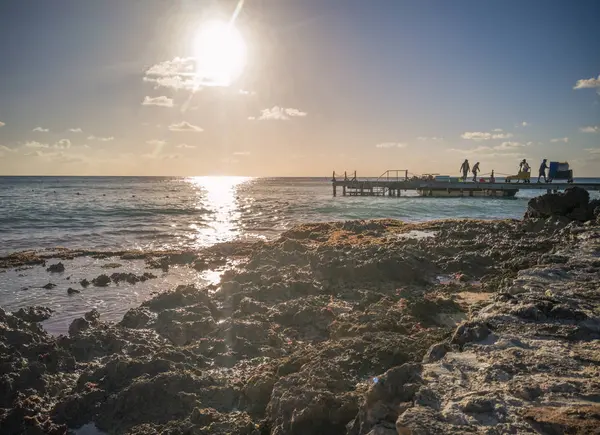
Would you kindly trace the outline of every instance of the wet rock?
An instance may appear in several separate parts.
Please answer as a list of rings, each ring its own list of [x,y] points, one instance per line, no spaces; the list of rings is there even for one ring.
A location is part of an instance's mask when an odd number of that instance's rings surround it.
[[[114,262],[112,263],[107,263],[102,265],[101,267],[105,269],[109,269],[118,268],[122,267],[123,265],[119,263],[114,263]]]
[[[563,216],[574,220],[583,221],[590,220],[593,216],[593,210],[588,210],[589,200],[589,194],[585,189],[575,186],[566,189],[563,193],[550,193],[534,198],[529,201],[525,218],[548,218],[554,216]]]
[[[85,288],[87,288],[90,284],[90,283],[87,279],[83,279],[80,281],[80,285]]]
[[[50,283],[45,284],[42,288],[47,289],[52,289],[56,287],[56,284]]]
[[[53,312],[50,308],[41,306],[34,306],[32,307],[22,308],[12,314],[16,317],[27,322],[40,322],[46,320],[50,318]]]
[[[70,287],[67,290],[67,292],[69,295],[81,293],[81,291],[79,290],[74,289]]]
[[[68,332],[70,336],[74,336],[90,328],[90,322],[88,321],[84,318],[77,318],[72,321],[72,322],[69,327]]]
[[[120,323],[120,325],[129,328],[142,328],[146,327],[153,317],[154,317],[150,311],[144,308],[138,307],[139,308],[134,308],[127,311]]]
[[[61,262],[50,265],[46,270],[49,272],[54,273],[61,273],[65,271],[65,267],[62,262]]]
[[[109,285],[111,281],[110,277],[104,274],[102,274],[92,280],[93,285],[97,287],[105,287]]]

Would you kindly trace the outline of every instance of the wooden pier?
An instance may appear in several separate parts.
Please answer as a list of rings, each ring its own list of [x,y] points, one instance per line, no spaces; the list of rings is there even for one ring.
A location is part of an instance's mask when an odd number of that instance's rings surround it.
[[[600,191],[600,183],[554,182],[549,183],[525,182],[492,182],[488,179],[484,182],[462,181],[451,180],[447,181],[436,180],[433,175],[417,177],[409,177],[407,170],[388,170],[376,179],[358,179],[355,172],[350,178],[346,173],[341,177],[334,172],[332,180],[333,196],[337,196],[338,188],[341,188],[343,196],[379,196],[400,197],[403,191],[416,191],[420,196],[435,197],[514,197],[519,190],[537,190],[551,192],[561,191],[569,187],[577,186],[589,191]]]

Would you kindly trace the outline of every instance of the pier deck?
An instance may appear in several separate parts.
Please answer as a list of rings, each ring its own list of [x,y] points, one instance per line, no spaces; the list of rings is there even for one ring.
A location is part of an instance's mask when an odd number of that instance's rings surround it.
[[[529,183],[519,182],[501,182],[443,181],[409,178],[406,170],[392,170],[385,173],[376,179],[358,179],[355,174],[351,179],[347,177],[337,178],[335,172],[332,181],[333,195],[337,196],[338,188],[341,188],[343,196],[401,196],[401,191],[415,191],[422,196],[451,197],[478,196],[514,197],[519,190],[537,190],[550,192],[564,190],[569,187],[577,186],[589,191],[600,191],[600,183],[557,182],[545,183],[539,183],[535,180]],[[395,173],[395,176],[390,176],[390,173]],[[404,176],[398,176],[401,172]]]

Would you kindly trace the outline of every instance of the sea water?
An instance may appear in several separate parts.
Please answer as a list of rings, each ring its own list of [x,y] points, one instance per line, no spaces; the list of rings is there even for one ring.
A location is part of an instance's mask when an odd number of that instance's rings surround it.
[[[355,219],[394,218],[412,222],[448,218],[498,219],[523,217],[529,198],[545,191],[520,191],[515,199],[485,198],[423,198],[407,192],[401,197],[333,197],[330,180],[323,178],[264,178],[218,177],[179,178],[167,177],[0,177],[0,256],[23,250],[44,250],[47,254],[60,247],[107,251],[140,250],[195,249],[226,241],[269,239],[299,223]],[[89,280],[103,273],[132,272],[139,275],[148,270],[142,260],[124,260],[116,256],[112,258],[77,257],[72,260],[63,260],[65,273],[51,274],[42,265],[0,270],[0,307],[10,311],[33,305],[44,305],[54,310],[52,317],[42,325],[53,334],[66,333],[71,320],[94,308],[98,309],[104,321],[119,321],[126,311],[156,294],[183,284],[194,284],[199,287],[219,281],[223,269],[198,272],[188,267],[171,267],[168,272],[152,269],[158,278],[135,284],[122,283],[100,288],[82,288],[78,282],[84,278]],[[429,233],[411,232],[402,237],[413,238],[432,237]],[[118,268],[106,270],[103,266],[114,262],[122,264]],[[81,290],[79,294],[68,294],[67,288]],[[57,285],[51,289],[43,288],[48,282]]]
[[[498,219],[523,217],[529,199],[544,192],[537,190],[521,190],[514,199],[473,198],[422,198],[408,191],[401,198],[380,197],[333,197],[331,183],[325,178],[167,177],[0,177],[0,256],[16,251],[62,247],[101,250],[138,249],[144,250],[195,249],[225,241],[272,238],[299,223],[355,219],[394,218],[412,222],[450,218]]]

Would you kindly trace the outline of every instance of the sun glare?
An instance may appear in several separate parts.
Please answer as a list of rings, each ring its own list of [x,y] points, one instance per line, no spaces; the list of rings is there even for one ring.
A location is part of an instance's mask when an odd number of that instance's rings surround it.
[[[246,59],[246,45],[240,33],[232,24],[221,21],[211,21],[202,25],[198,31],[194,41],[194,48],[197,65],[196,72],[201,85],[208,86],[229,86],[242,72]]]

